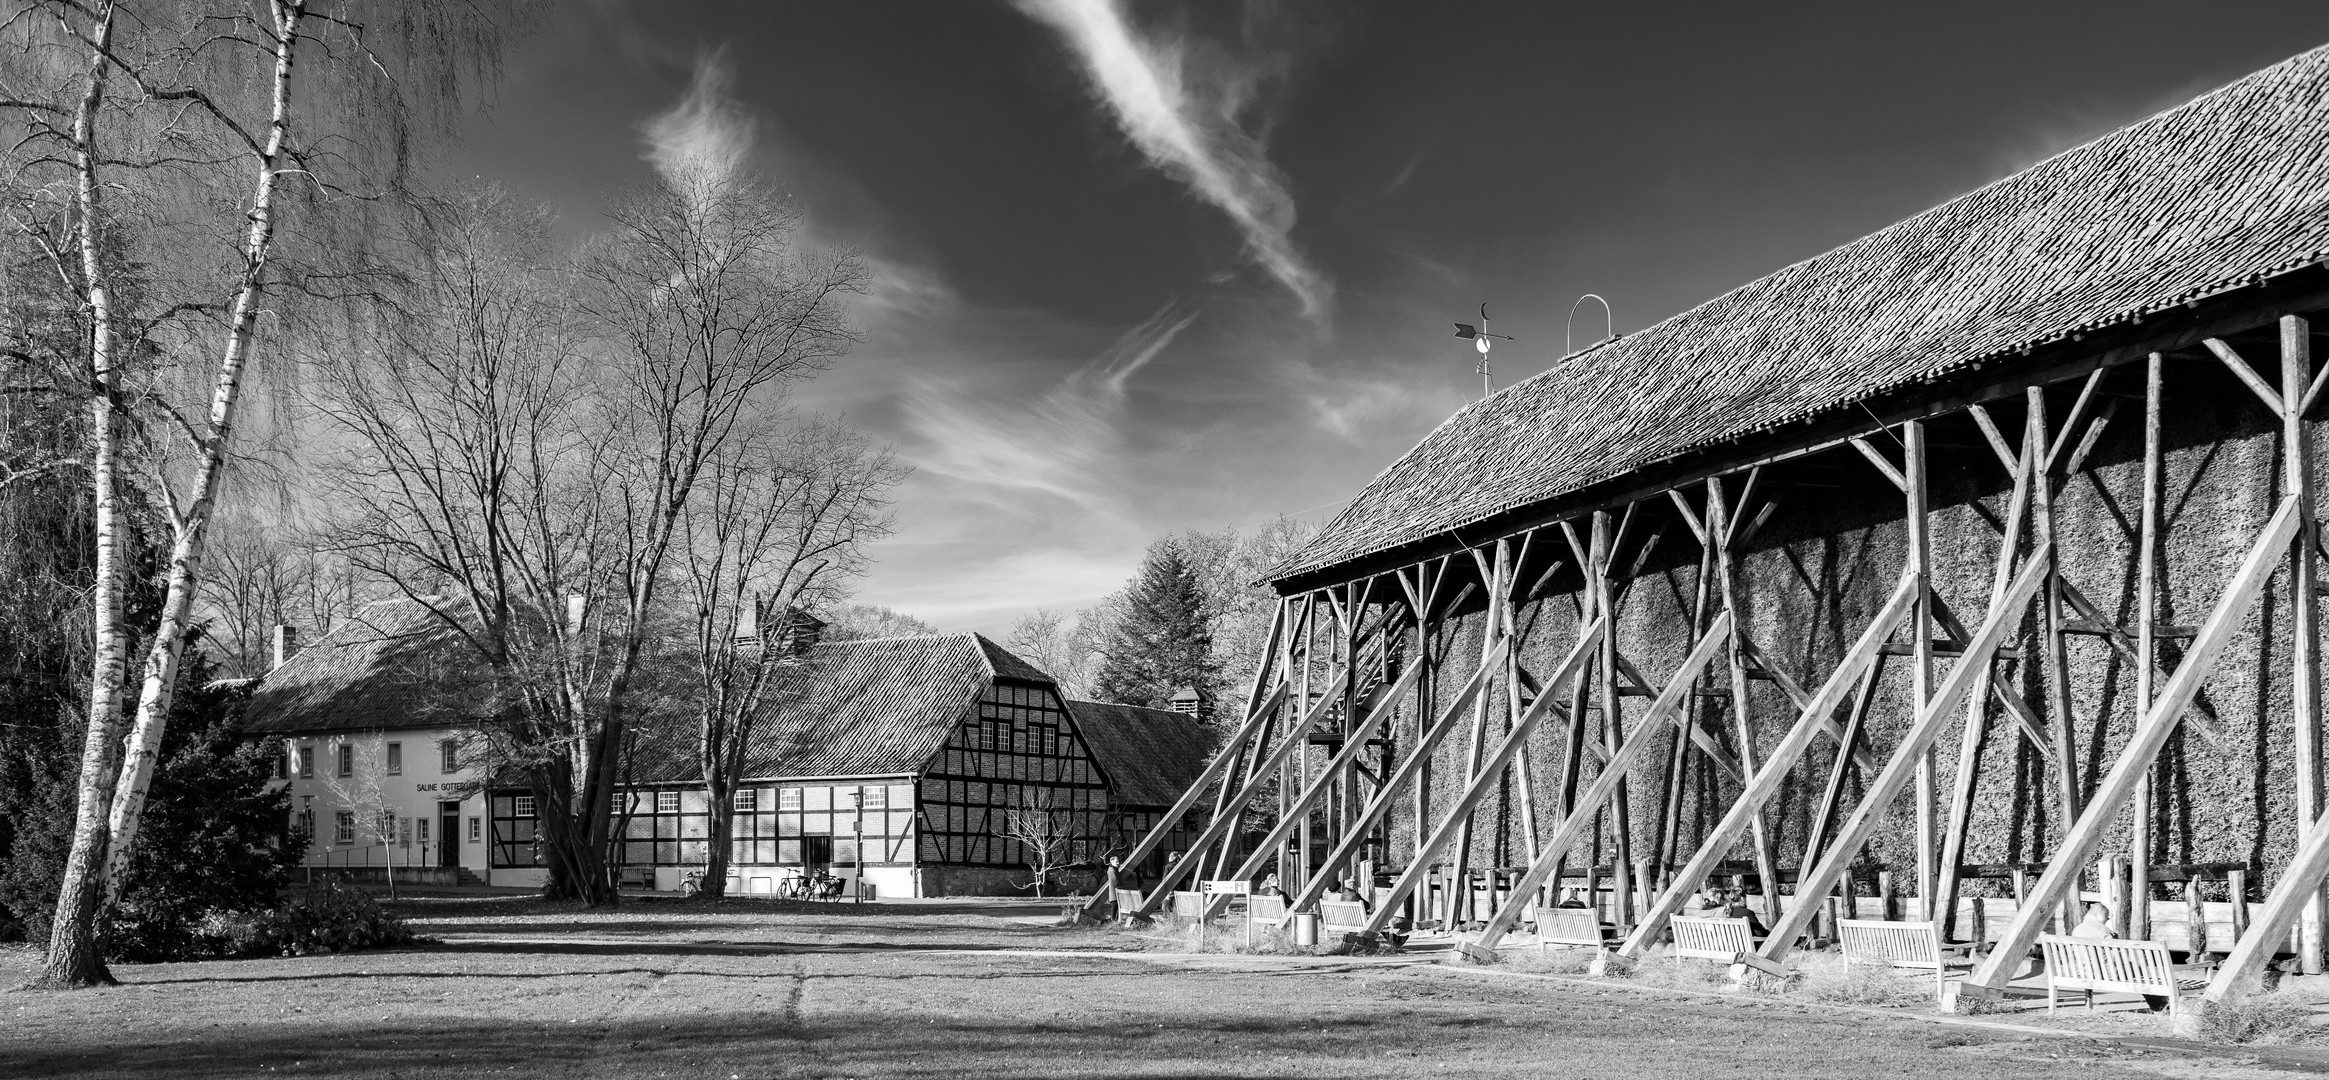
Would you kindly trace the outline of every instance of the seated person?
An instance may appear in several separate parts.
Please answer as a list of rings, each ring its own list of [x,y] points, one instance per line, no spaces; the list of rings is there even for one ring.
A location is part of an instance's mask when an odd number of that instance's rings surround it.
[[[2094,904],[2087,907],[2082,921],[2072,929],[2069,936],[2077,938],[2092,939],[2115,939],[2120,937],[2109,924],[2109,911],[2104,904]]]
[[[1577,889],[1563,889],[1562,898],[1555,906],[1559,908],[1572,909],[1583,909],[1589,906],[1579,897]],[[1686,909],[1685,914],[1691,914]],[[1693,900],[1697,899],[1694,895]]]
[[[1729,891],[1724,895],[1721,916],[1726,917],[1747,919],[1751,935],[1759,937],[1764,936],[1767,931],[1751,908],[1746,904],[1744,891],[1735,889]]]
[[[1728,916],[1727,903],[1713,890],[1703,890],[1692,894],[1679,912],[1680,916],[1696,918],[1719,918]]]

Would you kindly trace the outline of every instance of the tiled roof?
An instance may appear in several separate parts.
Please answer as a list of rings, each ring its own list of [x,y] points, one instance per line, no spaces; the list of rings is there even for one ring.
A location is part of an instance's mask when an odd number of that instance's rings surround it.
[[[744,768],[748,778],[911,774],[923,768],[971,711],[981,692],[998,676],[1050,685],[1054,680],[980,634],[954,634],[854,640],[821,644],[812,651],[805,692],[780,695],[765,705],[754,728],[754,745]],[[698,780],[692,729],[675,733],[672,746],[643,748],[633,775],[640,783]]]
[[[1195,782],[1215,750],[1215,733],[1182,713],[1134,705],[1068,700],[1068,707],[1075,726],[1111,783],[1114,800],[1132,806],[1168,806]]]
[[[2298,269],[2329,255],[2329,46],[2260,72],[1588,352],[1461,410],[1364,488],[1309,546],[1269,573],[1272,581],[1304,576],[1567,495],[1683,455],[1960,371],[1975,364]]]
[[[489,683],[467,659],[469,652],[450,627],[416,602],[395,599],[367,605],[260,679],[245,712],[245,730],[251,734],[412,728],[461,725],[491,716],[496,698]]]

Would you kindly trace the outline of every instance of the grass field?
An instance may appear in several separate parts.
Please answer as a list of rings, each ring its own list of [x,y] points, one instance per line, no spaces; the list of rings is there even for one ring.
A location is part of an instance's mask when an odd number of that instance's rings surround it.
[[[526,900],[458,898],[401,905],[438,944],[415,950],[327,957],[120,967],[121,987],[68,994],[0,993],[0,1076],[140,1077],[779,1077],[1508,1077],[2036,1077],[2286,1077],[2246,1062],[2153,1054],[2087,1041],[2021,1037],[1763,1001],[1686,998],[1457,972],[1409,958],[1293,958],[1122,952],[1138,934],[1050,928],[1055,904],[810,905],[640,903],[613,913],[579,913]],[[38,959],[29,949],[0,950],[0,986],[22,983]]]

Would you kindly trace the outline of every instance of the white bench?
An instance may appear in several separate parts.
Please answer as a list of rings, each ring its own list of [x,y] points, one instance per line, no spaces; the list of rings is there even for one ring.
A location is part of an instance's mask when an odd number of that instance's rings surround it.
[[[1169,907],[1170,912],[1174,917],[1201,920],[1205,918],[1206,913],[1207,899],[1203,893],[1192,891],[1175,891],[1170,894]]]
[[[1598,913],[1587,907],[1549,907],[1539,906],[1534,909],[1539,945],[1552,945],[1602,947],[1613,935],[1615,927],[1599,921]]]
[[[1321,920],[1321,930],[1323,934],[1355,934],[1363,931],[1369,918],[1365,904],[1355,901],[1323,900],[1318,903]]]
[[[1674,916],[1670,921],[1674,942],[1674,958],[1679,959],[1696,959],[1711,960],[1727,964],[1735,963],[1739,954],[1754,951],[1755,944],[1749,920],[1744,917],[1706,917]]]
[[[1947,970],[1951,967],[1970,967],[1970,944],[1944,944],[1935,923],[1844,919],[1838,921],[1840,943],[1846,965],[1879,965],[1916,970],[1930,970],[1933,974],[1937,1001],[1945,998]]]
[[[1275,927],[1283,925],[1286,919],[1286,900],[1282,895],[1270,893],[1254,893],[1247,898],[1249,920],[1253,923],[1264,926]]]
[[[1139,912],[1144,900],[1141,892],[1137,889],[1115,888],[1113,892],[1116,914],[1121,919],[1129,919]]]
[[[2171,1017],[2180,1018],[2179,993],[2185,988],[2203,988],[2215,965],[2211,962],[2176,965],[2162,942],[2146,940],[2123,940],[2046,935],[2039,937],[2046,968],[2049,1013],[2056,1011],[2060,990],[2080,990],[2090,1011],[2095,990],[2163,996],[2168,999]]]

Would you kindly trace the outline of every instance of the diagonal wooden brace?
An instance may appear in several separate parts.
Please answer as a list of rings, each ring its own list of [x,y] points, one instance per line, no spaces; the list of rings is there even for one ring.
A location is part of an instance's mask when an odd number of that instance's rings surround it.
[[[1894,593],[1813,698],[1722,819],[1710,831],[1696,853],[1661,894],[1617,951],[1628,959],[1640,957],[1690,893],[1698,888],[1748,829],[1750,823],[1784,785],[1792,769],[1825,726],[1820,722],[1842,702],[1920,595],[1924,585],[1913,572],[1904,574]]]
[[[1607,624],[1598,617],[1586,625],[1570,654],[1553,674],[1547,689],[1515,724],[1493,753],[1483,759],[1476,774],[1417,852],[1404,873],[1394,883],[1388,896],[1378,899],[1363,932],[1372,933],[1381,930],[1396,909],[1421,881],[1431,859],[1454,839],[1484,796],[1499,786],[1505,769],[1547,713],[1559,689],[1577,676],[1600,643]]]
[[[2178,668],[2146,712],[2107,775],[2101,781],[1992,952],[1960,986],[1960,997],[1998,997],[2033,943],[2044,920],[2073,887],[2105,835],[2176,728],[2184,710],[2196,696],[2270,578],[2278,560],[2299,532],[2300,503],[2293,498],[2284,500],[2229,583]]]
[[[2041,545],[2003,596],[1997,599],[1979,631],[1933,696],[1919,710],[1910,728],[1815,868],[1798,879],[1795,904],[1787,908],[1770,932],[1758,954],[1774,962],[1783,959],[1820,909],[1820,901],[1830,892],[1904,788],[1912,781],[1928,750],[1978,681],[1984,678],[1996,651],[2019,626],[2033,597],[2052,571],[2051,545]]]
[[[1634,760],[1653,742],[1652,736],[1687,704],[1692,689],[1703,669],[1720,653],[1732,631],[1732,614],[1726,610],[1717,616],[1667,684],[1587,790],[1577,800],[1519,880],[1514,885],[1505,904],[1495,913],[1474,945],[1490,951],[1534,901],[1535,894],[1593,822],[1597,813],[1627,776]]]

